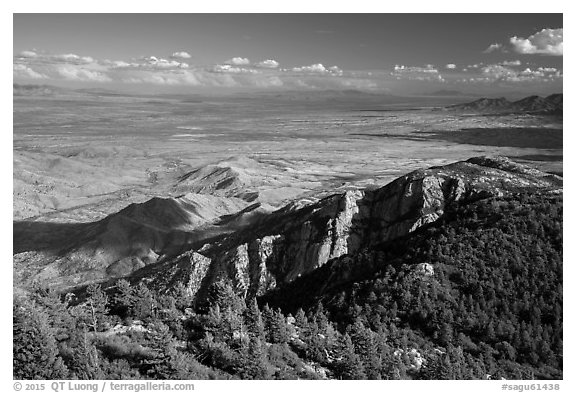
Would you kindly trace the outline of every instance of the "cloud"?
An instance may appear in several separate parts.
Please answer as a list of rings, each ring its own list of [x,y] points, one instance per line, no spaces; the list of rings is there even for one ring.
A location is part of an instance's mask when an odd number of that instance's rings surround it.
[[[555,56],[563,56],[563,28],[553,29],[549,29],[544,29],[526,38],[519,37],[515,36],[510,38],[510,43],[514,51],[521,54],[537,54]]]
[[[490,44],[488,48],[483,51],[483,53],[490,53],[496,51],[504,50],[503,47],[504,46],[500,43],[492,43],[494,44]]]
[[[447,69],[455,69],[457,68],[456,64],[450,63],[448,64],[446,64],[445,67]]]
[[[48,59],[57,62],[61,63],[82,64],[89,64],[94,62],[94,58],[87,56],[81,56],[74,54],[62,54],[49,56],[48,55]]]
[[[80,68],[68,65],[57,67],[57,72],[63,79],[75,81],[90,82],[110,82],[112,79],[103,73],[96,71],[83,68]]]
[[[181,52],[174,52],[171,56],[171,58],[180,59],[190,59],[192,56],[188,53],[184,51],[179,51]]]
[[[507,83],[536,82],[548,82],[557,80],[563,77],[562,72],[552,67],[540,67],[536,69],[525,68],[524,70],[519,70],[508,67],[501,64],[492,64],[481,68],[481,73],[477,76],[460,80],[460,82],[487,83],[491,83],[493,84],[502,82]]]
[[[225,64],[218,64],[208,67],[190,64],[184,60],[185,56],[178,52],[173,53],[170,57],[149,56],[136,59],[119,59],[115,60],[101,59],[71,53],[51,54],[35,50],[21,52],[13,57],[14,78],[31,79],[47,79],[52,82],[65,81],[74,81],[89,84],[105,83],[130,84],[164,86],[168,88],[195,86],[202,88],[207,88],[302,89],[343,89],[382,90],[390,88],[389,84],[393,78],[388,71],[354,72],[345,72],[336,65],[328,66],[318,63],[286,69],[280,67],[279,62],[273,59],[265,59],[252,64],[249,59],[240,57],[231,59]],[[397,66],[395,73],[414,80],[442,80],[442,76],[431,64],[423,67]]]
[[[143,69],[154,70],[177,69],[186,69],[190,67],[187,63],[181,62],[174,60],[170,60],[159,57],[153,56],[149,56],[136,60],[138,61],[128,62],[120,60],[114,61],[110,61],[108,60],[101,63],[107,66],[111,66],[112,68],[125,69]]]
[[[144,58],[145,64],[144,62],[144,67],[164,69],[175,68],[187,68],[190,66],[186,63],[180,62],[173,60],[169,60],[162,58],[158,58],[154,56],[151,56]]]
[[[233,67],[233,66],[229,64],[225,64],[223,65],[215,65],[210,71],[210,72],[219,73],[224,73],[243,74],[241,73],[248,74],[254,74],[259,73],[259,71],[251,69],[239,67]]]
[[[514,60],[512,61],[504,61],[500,63],[499,64],[503,66],[518,66],[522,65],[522,62],[519,60]]]
[[[257,63],[253,66],[260,68],[266,68],[275,69],[279,67],[279,63],[276,61],[271,59],[267,59]]]
[[[432,64],[428,64],[423,67],[417,66],[395,65],[393,72],[389,73],[397,79],[403,79],[419,81],[439,81],[443,83],[444,79],[437,69]]]
[[[224,62],[226,64],[230,65],[243,66],[248,65],[250,64],[250,60],[247,58],[238,57],[234,57]]]
[[[13,67],[13,77],[16,78],[23,78],[40,79],[44,79],[49,78],[45,75],[35,71],[29,67],[23,64],[14,64]]]
[[[173,86],[184,85],[188,85],[197,86],[202,84],[198,79],[195,74],[187,71],[179,72],[181,73],[167,72],[153,73],[151,72],[145,71],[134,74],[135,75],[122,79],[122,82],[137,84],[149,84]]]
[[[487,78],[496,80],[499,79],[505,79],[509,77],[517,75],[517,71],[501,65],[499,64],[495,64],[486,66],[481,69],[482,74]]]
[[[38,53],[35,51],[26,50],[21,52],[15,56],[18,60],[33,62],[33,63],[54,64],[90,64],[95,62],[94,58],[87,56],[82,56],[75,54],[71,53],[63,54],[46,54]]]
[[[340,76],[344,73],[340,68],[336,66],[332,66],[327,68],[321,63],[316,63],[318,64],[313,64],[309,66],[294,67],[291,71],[298,73],[318,74],[323,75],[327,75]]]
[[[38,56],[36,52],[32,51],[28,51],[27,50],[20,52],[17,56],[17,57],[24,58],[33,58]]]

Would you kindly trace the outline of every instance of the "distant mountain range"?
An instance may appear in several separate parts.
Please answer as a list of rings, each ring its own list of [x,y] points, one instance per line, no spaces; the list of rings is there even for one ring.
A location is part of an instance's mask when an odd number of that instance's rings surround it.
[[[535,95],[526,97],[517,101],[510,101],[504,97],[498,98],[481,98],[472,102],[448,106],[447,109],[489,112],[510,112],[514,113],[519,112],[544,114],[555,115],[562,115],[563,111],[563,94],[553,94],[546,97],[542,97]]]
[[[51,96],[61,89],[59,89],[53,86],[45,85],[25,85],[14,83],[13,86],[13,96]]]

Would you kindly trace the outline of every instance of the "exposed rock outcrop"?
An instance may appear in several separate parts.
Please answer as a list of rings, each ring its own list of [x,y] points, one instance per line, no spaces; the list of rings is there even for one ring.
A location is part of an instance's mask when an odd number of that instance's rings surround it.
[[[375,190],[351,191],[329,197],[298,209],[281,209],[256,225],[243,231],[234,233],[220,241],[205,245],[200,252],[211,259],[214,265],[203,285],[225,278],[230,280],[240,295],[256,294],[260,295],[277,286],[288,283],[332,260],[407,234],[439,219],[444,213],[450,204],[512,193],[537,191],[544,192],[558,192],[561,188],[561,179],[500,157],[494,158],[481,157],[445,166],[416,171],[404,176],[385,186]],[[434,274],[425,268],[423,274]]]
[[[506,158],[475,157],[467,161],[412,172],[378,189],[356,190],[330,196],[315,202],[292,203],[270,214],[253,215],[252,209],[241,199],[192,194],[179,198],[155,198],[145,203],[133,205],[96,223],[82,224],[63,233],[64,240],[60,249],[35,251],[25,247],[15,255],[15,277],[22,281],[47,280],[57,289],[66,289],[91,282],[123,277],[144,280],[154,287],[168,289],[179,283],[185,285],[192,296],[201,298],[210,285],[218,280],[227,279],[241,296],[262,295],[273,288],[287,284],[337,258],[345,265],[347,256],[408,234],[441,218],[451,204],[521,192],[561,192],[562,179],[516,163]],[[254,218],[243,221],[244,214]]]

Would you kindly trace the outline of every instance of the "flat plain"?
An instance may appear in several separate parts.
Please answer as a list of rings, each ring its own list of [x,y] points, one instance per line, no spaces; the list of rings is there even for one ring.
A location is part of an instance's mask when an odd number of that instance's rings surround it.
[[[297,199],[314,199],[329,193],[384,184],[405,173],[419,168],[440,165],[481,155],[504,155],[549,172],[562,174],[562,118],[524,114],[483,114],[443,109],[448,105],[466,101],[467,97],[398,97],[353,92],[265,93],[221,96],[159,95],[142,96],[95,90],[59,90],[49,96],[14,96],[14,220],[77,223],[95,221],[136,202],[143,202],[153,197],[178,196],[202,187],[202,177],[189,175],[197,169],[213,175],[215,169],[232,171],[244,190],[252,191],[264,209],[272,210]]]

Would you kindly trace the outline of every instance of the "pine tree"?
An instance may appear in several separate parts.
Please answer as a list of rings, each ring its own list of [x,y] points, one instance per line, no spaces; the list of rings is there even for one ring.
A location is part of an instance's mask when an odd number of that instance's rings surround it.
[[[366,379],[366,376],[364,368],[359,356],[355,353],[355,349],[350,337],[346,332],[342,337],[339,344],[338,358],[335,375],[338,379],[353,380],[361,380]]]
[[[265,339],[264,323],[263,320],[262,315],[257,305],[256,298],[252,298],[249,302],[244,313],[244,318],[246,328],[247,326],[248,335],[255,336],[263,340]]]
[[[133,306],[133,312],[134,318],[141,320],[145,320],[156,317],[157,303],[152,292],[144,283],[140,283],[133,291],[133,297],[134,301]]]
[[[50,323],[45,312],[31,303],[16,301],[13,308],[13,379],[67,379],[68,371],[60,356]]]
[[[95,332],[100,330],[103,328],[105,319],[107,314],[106,307],[108,303],[108,297],[99,284],[90,284],[87,288],[87,298],[85,304],[87,316],[86,314],[87,326],[91,328]]]
[[[256,379],[260,380],[265,379],[269,379],[271,376],[266,355],[266,350],[261,340],[258,336],[251,336],[248,347],[244,357],[243,366],[240,372],[241,379]]]
[[[286,320],[282,313],[279,309],[272,312],[272,318],[270,322],[270,342],[279,344],[288,343],[288,332]]]
[[[130,315],[135,302],[134,289],[127,280],[122,279],[116,282],[116,291],[113,296],[111,302],[115,312],[122,317],[125,317]]]

